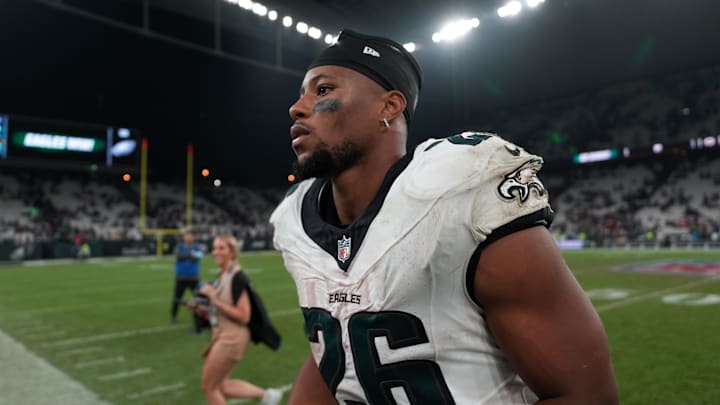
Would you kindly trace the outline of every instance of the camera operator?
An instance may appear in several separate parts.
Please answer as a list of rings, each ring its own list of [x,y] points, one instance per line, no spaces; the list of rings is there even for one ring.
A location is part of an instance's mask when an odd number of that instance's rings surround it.
[[[177,322],[177,314],[179,305],[183,302],[182,297],[186,290],[190,290],[193,294],[198,287],[200,270],[199,261],[204,256],[198,244],[194,244],[194,236],[191,231],[186,231],[183,235],[183,240],[176,248],[175,280],[174,293],[171,309],[171,323]],[[203,330],[197,315],[194,319],[195,333],[198,334]]]

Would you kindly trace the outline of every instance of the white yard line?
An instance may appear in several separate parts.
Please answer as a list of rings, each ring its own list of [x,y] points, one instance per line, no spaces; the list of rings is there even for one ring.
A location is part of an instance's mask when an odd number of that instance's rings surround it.
[[[158,386],[149,390],[138,393],[131,394],[126,397],[132,399],[136,399],[152,395],[154,395],[171,391],[176,391],[182,389],[185,385],[184,383],[180,382],[175,384],[163,386]]]
[[[103,257],[91,258],[85,261],[91,263],[100,263],[104,264],[109,263],[123,263],[143,261],[158,261],[163,259],[151,254],[150,256],[142,256],[108,257]]]
[[[720,281],[719,279],[715,278],[703,279],[681,285],[636,296],[622,300],[595,307],[598,313],[606,311],[611,309],[623,307],[629,305],[659,296],[664,295],[671,292],[694,288],[700,286]]]
[[[22,314],[33,315],[42,315],[68,311],[79,310],[89,308],[115,307],[126,306],[132,306],[148,304],[160,302],[170,302],[170,299],[164,298],[151,298],[145,299],[129,300],[119,303],[96,303],[77,305],[55,306],[44,307],[26,310]],[[259,293],[263,293],[290,289],[295,287],[294,283],[283,285],[270,287],[259,290]],[[91,293],[96,293],[102,291],[112,291],[120,288],[111,287],[106,288],[94,288]],[[45,299],[49,295],[56,295],[61,296],[66,292],[53,292],[45,294]],[[124,287],[131,287],[129,284]],[[38,294],[34,297],[38,297],[41,294]]]
[[[121,263],[148,261],[156,261],[162,259],[155,256],[138,256],[134,257],[107,257],[91,258],[86,260],[68,259],[35,260],[24,261],[13,265],[20,265],[17,267],[40,267],[56,265],[73,264],[81,264],[85,263],[92,264]]]
[[[173,263],[149,263],[151,264],[146,264],[141,267],[141,271],[166,271],[169,273],[173,273],[174,271],[173,267]]]
[[[47,323],[25,317],[12,323],[14,328],[25,329],[29,330],[33,328],[48,327]],[[3,308],[4,313],[0,314],[0,317],[4,318],[7,314],[8,308]]]
[[[81,384],[47,362],[4,333],[0,330],[0,383],[0,403],[7,404],[65,404],[84,405],[107,404],[94,393]]]
[[[73,288],[77,288],[75,295],[94,294],[101,292],[106,292],[125,291],[129,293],[136,293],[138,288],[139,283],[135,282],[136,283],[116,284],[104,287],[95,287],[88,285],[78,285]],[[60,288],[51,290],[25,294],[22,298],[26,298],[51,302],[53,297],[66,297],[68,293],[67,290],[68,287],[57,286]],[[21,297],[9,297],[9,300],[15,300]],[[168,283],[167,285],[169,289],[173,285]]]
[[[85,260],[71,259],[31,260],[13,264],[6,266],[15,268],[24,267],[40,267],[56,265],[73,264],[81,264],[85,263],[92,264],[118,264],[131,262],[156,261],[166,261],[172,270],[172,256],[168,256],[158,257],[153,255],[150,256],[116,257],[98,257]],[[241,252],[242,256],[272,256],[280,253],[271,249],[267,251],[263,251]]]
[[[166,298],[148,298],[150,299],[126,301],[115,303],[95,303],[79,305],[65,306],[60,306],[32,309],[24,312],[27,314],[33,315],[46,314],[92,308],[97,308],[110,307],[114,308],[119,307],[141,305],[159,302],[170,302],[170,299]]]
[[[138,369],[130,371],[116,373],[107,375],[99,376],[98,380],[104,381],[108,381],[122,379],[147,374],[152,372],[152,368],[141,368],[143,369]]]
[[[717,388],[717,383],[711,380],[712,381],[707,381],[700,379],[692,379],[684,378],[683,383],[696,386],[699,387],[703,387],[700,389],[713,389]]]
[[[19,334],[28,334],[39,333],[45,331],[49,331],[55,329],[55,327],[46,323],[41,322],[37,321],[27,327],[14,328],[13,331]]]
[[[23,267],[40,267],[54,265],[63,265],[73,263],[79,263],[79,261],[72,259],[55,259],[51,260],[34,260],[24,261],[18,264]]]
[[[117,363],[121,363],[125,362],[124,356],[116,356],[118,357],[103,359],[99,359],[87,361],[76,363],[74,367],[78,369],[97,366],[100,365],[112,364]]]
[[[280,317],[284,316],[298,314],[296,315],[301,315],[302,313],[299,307],[296,308],[294,308],[282,310],[273,311],[269,312],[270,317],[271,316]]]
[[[164,326],[140,329],[120,331],[118,332],[87,336],[67,339],[46,343],[41,346],[46,347],[58,347],[79,344],[83,344],[101,341],[106,341],[121,338],[156,333],[160,333],[176,329],[187,328],[187,325],[170,325],[168,326]]]
[[[40,338],[54,338],[65,335],[68,332],[63,330],[57,330],[59,331],[38,332],[40,333],[27,334],[23,337],[33,340]]]
[[[82,348],[69,350],[61,352],[57,354],[57,357],[64,357],[76,355],[80,355],[89,353],[93,353],[102,351],[105,349],[102,347],[84,347]]]
[[[140,335],[159,333],[181,328],[187,328],[187,325],[177,325],[162,326],[149,328],[120,331],[111,333],[71,338],[42,344],[42,347],[59,347],[80,344],[84,344],[101,341],[105,341],[128,337],[132,337]],[[268,312],[270,316],[275,316],[280,317],[295,314],[300,314],[299,308],[292,308],[280,310]]]
[[[131,284],[115,284],[111,286],[101,287],[95,287],[87,290],[87,293],[95,294],[99,292],[105,292],[126,291],[129,293],[134,293],[138,286],[138,283],[133,283]],[[53,297],[63,297],[67,295],[67,291],[60,289],[61,290],[44,291],[33,293],[29,293],[21,298],[29,298],[51,302]],[[288,283],[290,284],[277,285],[259,290],[260,294],[267,291],[283,290],[296,287],[294,283]],[[80,290],[78,294],[82,295],[86,291],[83,286],[77,286]],[[21,297],[14,297],[3,298],[6,301],[14,301]],[[168,288],[172,286],[172,284],[167,284]],[[91,288],[88,285],[87,288]]]
[[[266,256],[279,255],[279,252],[275,250],[263,250],[259,251],[245,251],[241,252],[241,256]]]

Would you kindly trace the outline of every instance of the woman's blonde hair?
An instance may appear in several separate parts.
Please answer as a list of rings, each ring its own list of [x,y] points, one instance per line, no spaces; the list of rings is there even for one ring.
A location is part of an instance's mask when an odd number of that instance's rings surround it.
[[[237,259],[239,252],[239,243],[237,239],[233,236],[228,234],[220,234],[215,236],[215,240],[220,240],[227,244],[233,254],[233,259]]]

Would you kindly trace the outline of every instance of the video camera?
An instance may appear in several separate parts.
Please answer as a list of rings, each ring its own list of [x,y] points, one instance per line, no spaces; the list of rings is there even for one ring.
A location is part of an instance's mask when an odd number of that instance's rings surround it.
[[[199,330],[211,327],[210,317],[208,311],[211,304],[209,298],[205,295],[198,292],[204,283],[200,282],[197,288],[193,290],[193,298],[189,300],[180,299],[178,302],[192,311]]]

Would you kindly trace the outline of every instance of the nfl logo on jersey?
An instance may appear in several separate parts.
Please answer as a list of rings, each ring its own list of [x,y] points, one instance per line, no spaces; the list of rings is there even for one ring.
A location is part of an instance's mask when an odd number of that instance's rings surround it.
[[[344,263],[350,258],[351,252],[351,239],[343,235],[343,237],[337,241],[338,250],[337,257],[340,262]]]

